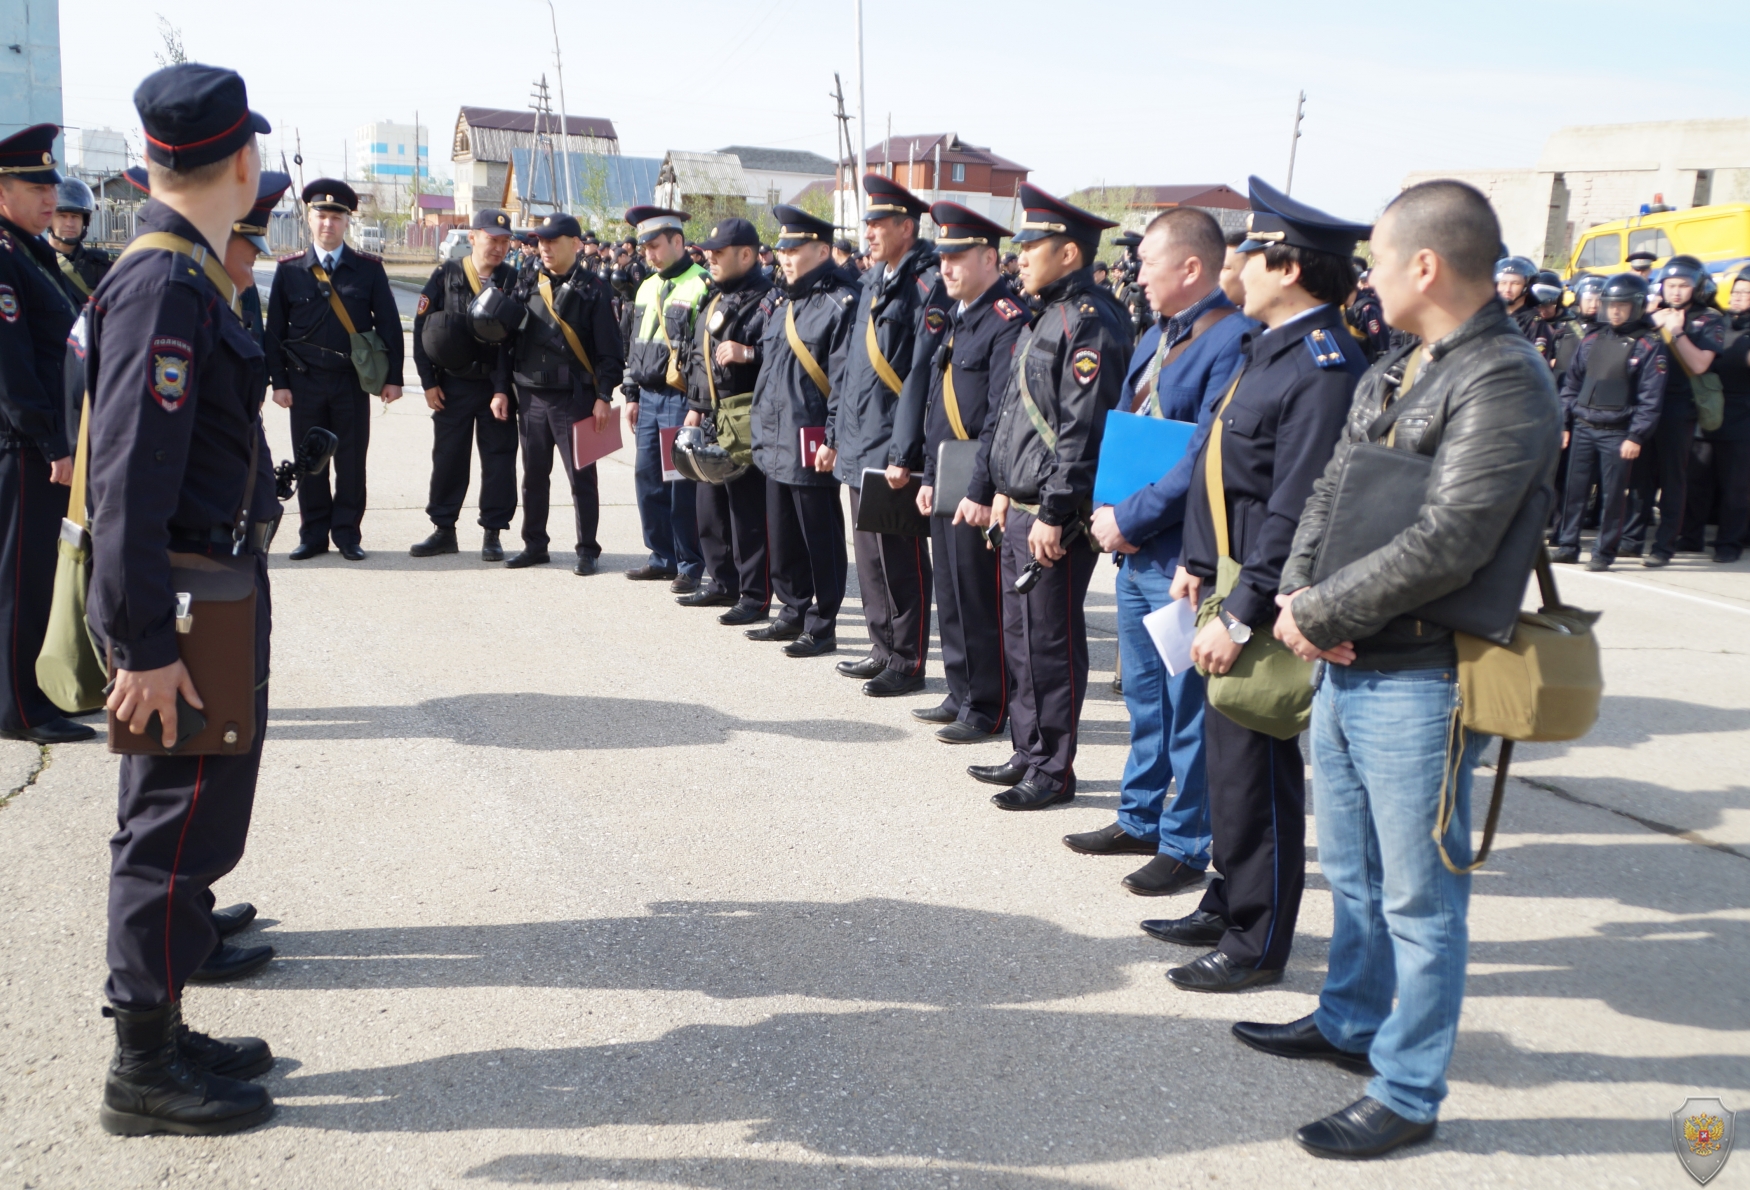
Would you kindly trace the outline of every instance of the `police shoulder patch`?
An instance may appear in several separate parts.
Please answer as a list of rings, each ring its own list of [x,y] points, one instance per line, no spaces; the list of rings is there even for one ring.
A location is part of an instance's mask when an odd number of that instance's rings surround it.
[[[277,258],[277,263],[286,263],[300,260],[304,258],[306,254],[301,251],[283,255]]]
[[[430,303],[429,297],[422,293],[418,300],[416,310],[416,315],[423,316],[428,311]]]
[[[20,315],[20,305],[16,294],[10,285],[0,284],[0,319],[8,323],[16,323]]]
[[[175,413],[185,402],[188,394],[192,368],[192,346],[188,341],[170,336],[155,336],[151,342],[149,388],[152,396],[166,412]]]
[[[378,255],[358,250],[355,254],[361,259],[370,262],[377,263],[381,263],[383,258]]]
[[[9,252],[13,250],[14,246],[14,242],[9,232],[0,228],[0,247]]]
[[[1021,306],[1011,299],[1005,297],[997,300],[993,306],[996,313],[1006,321],[1013,321],[1025,317],[1025,312]]]
[[[1339,341],[1326,328],[1319,328],[1306,335],[1304,340],[1316,366],[1322,370],[1344,367],[1345,357]]]
[[[1654,370],[1658,373],[1665,373],[1668,369],[1668,356],[1663,352],[1659,352],[1654,355]]]
[[[928,307],[925,312],[924,321],[927,330],[932,333],[939,333],[946,324],[946,315],[941,309],[934,307]]]
[[[1081,348],[1072,355],[1071,368],[1078,382],[1084,385],[1092,384],[1097,378],[1101,367],[1101,355],[1098,350],[1090,348]]]

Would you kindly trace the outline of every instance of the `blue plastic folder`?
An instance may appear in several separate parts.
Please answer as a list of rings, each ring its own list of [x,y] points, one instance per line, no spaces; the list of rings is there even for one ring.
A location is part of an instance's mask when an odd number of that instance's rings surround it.
[[[1185,454],[1196,428],[1194,423],[1152,417],[1113,410],[1108,412],[1099,456],[1094,489],[1095,504],[1118,504],[1142,488],[1160,481]]]

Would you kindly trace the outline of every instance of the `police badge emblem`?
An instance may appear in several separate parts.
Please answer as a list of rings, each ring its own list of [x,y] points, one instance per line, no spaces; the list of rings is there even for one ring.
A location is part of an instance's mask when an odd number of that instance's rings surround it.
[[[712,335],[720,332],[726,320],[724,311],[720,309],[714,309],[707,322],[707,329]]]
[[[945,324],[945,314],[941,309],[933,307],[926,308],[924,322],[928,331],[933,334],[940,333]]]
[[[16,294],[10,286],[0,284],[0,318],[9,323],[16,323],[20,314],[20,307]]]
[[[1729,1156],[1734,1138],[1734,1114],[1716,1097],[1692,1097],[1671,1115],[1674,1150],[1685,1170],[1703,1186],[1721,1171]]]
[[[1079,383],[1085,386],[1092,383],[1098,376],[1101,365],[1100,351],[1084,347],[1073,354],[1071,365],[1072,371]]]
[[[154,398],[166,412],[174,413],[181,408],[188,394],[192,356],[192,349],[186,341],[166,336],[159,336],[152,341],[152,368],[149,386]]]

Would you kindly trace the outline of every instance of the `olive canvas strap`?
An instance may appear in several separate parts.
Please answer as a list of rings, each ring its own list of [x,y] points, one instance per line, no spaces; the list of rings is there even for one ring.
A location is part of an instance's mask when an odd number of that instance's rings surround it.
[[[558,314],[552,296],[550,278],[544,273],[538,278],[538,290],[545,306],[562,333],[569,347],[585,369],[593,378],[595,374],[592,361],[572,327]]]
[[[801,338],[797,330],[794,317],[795,301],[791,300],[786,306],[785,330],[788,343],[792,351],[824,397],[831,397],[831,384],[826,374]]]
[[[1030,334],[1017,362],[1019,387],[1023,408],[1034,428],[1046,445],[1048,450],[1055,452],[1059,437],[1058,433],[1045,418],[1041,409],[1031,393],[1027,373],[1027,363],[1035,338]]]
[[[1222,415],[1233,398],[1244,368],[1236,376],[1215,415],[1208,441],[1204,463],[1207,495],[1215,534],[1218,557],[1230,557],[1229,528],[1222,468]]]
[[[883,383],[895,396],[901,391],[902,383],[895,371],[880,349],[875,328],[875,310],[872,303],[866,325],[865,343],[866,351],[876,373]]]
[[[705,311],[703,341],[704,367],[711,407],[715,410],[718,404],[714,378],[715,364],[710,330],[712,318],[723,295],[719,292],[713,295]]]
[[[346,332],[350,336],[358,333],[344,305],[325,270],[319,265],[313,267],[311,271],[318,281],[326,285],[329,304],[339,319]]]
[[[122,257],[139,250],[162,250],[186,256],[195,261],[236,314],[239,308],[239,294],[236,286],[217,259],[205,248],[183,237],[168,232],[148,232],[135,237],[121,253]]]
[[[953,338],[951,334],[948,344],[950,357],[943,374],[943,407],[953,432],[958,440],[965,441],[970,439],[962,419],[953,383],[953,373],[952,356]]]

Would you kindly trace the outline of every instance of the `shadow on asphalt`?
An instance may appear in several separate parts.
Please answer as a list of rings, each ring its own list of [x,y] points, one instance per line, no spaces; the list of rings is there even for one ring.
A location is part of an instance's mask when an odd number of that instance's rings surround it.
[[[407,706],[308,708],[274,707],[269,714],[269,734],[277,740],[397,739],[442,738],[469,745],[544,750],[655,748],[720,744],[731,731],[768,734],[829,743],[869,743],[909,738],[907,733],[891,726],[855,720],[817,719],[745,719],[704,704],[589,696],[501,693],[445,697]]]
[[[465,1177],[511,1184],[633,1183],[683,1187],[711,1188],[748,1185],[804,1188],[843,1187],[850,1190],[951,1186],[955,1190],[1087,1190],[1092,1184],[1024,1173],[939,1164],[931,1168],[810,1163],[758,1158],[623,1159],[552,1153],[527,1153],[502,1156],[466,1172]]]

